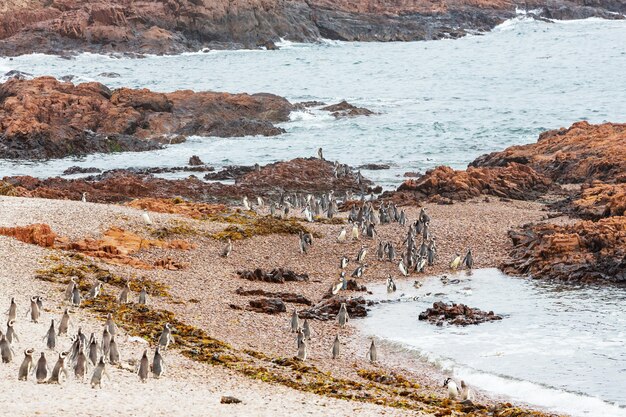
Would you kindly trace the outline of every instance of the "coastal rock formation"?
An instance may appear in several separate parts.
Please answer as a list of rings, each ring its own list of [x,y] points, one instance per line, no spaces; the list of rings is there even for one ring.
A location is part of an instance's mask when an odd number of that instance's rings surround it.
[[[298,274],[290,270],[285,270],[282,268],[276,268],[271,271],[266,272],[259,268],[252,271],[247,270],[243,271],[237,271],[237,273],[241,278],[253,281],[259,281],[275,283],[283,283],[287,281],[304,282],[309,280],[308,274],[304,273],[302,274]]]
[[[53,247],[57,236],[51,229],[49,225],[45,224],[33,224],[28,226],[18,227],[0,227],[0,235],[8,236],[26,243],[38,245],[44,247]]]
[[[485,31],[514,16],[517,8],[537,11],[540,16],[561,19],[579,19],[593,16],[612,19],[620,18],[626,9],[623,2],[602,0],[590,3],[580,0],[534,1],[464,0],[383,2],[375,0],[293,0],[277,2],[264,0],[248,0],[236,2],[221,0],[172,0],[164,1],[96,0],[87,2],[76,0],[16,0],[0,3],[0,54],[13,56],[35,52],[61,54],[85,51],[100,53],[171,54],[208,48],[257,48],[276,49],[275,43],[284,38],[294,41],[315,41],[321,37],[349,41],[403,41],[460,37],[471,31]]]
[[[270,298],[277,298],[285,302],[293,303],[295,304],[312,305],[311,301],[305,297],[299,294],[292,293],[286,292],[271,292],[260,289],[252,290],[244,290],[241,286],[236,290],[236,294],[244,296],[262,296]]]
[[[553,207],[558,209],[571,215],[575,215],[584,219],[596,220],[607,217],[616,216],[622,216],[626,215],[626,183],[614,184],[606,184],[599,181],[595,181],[589,184],[583,184],[580,192],[574,193],[574,195],[563,201],[554,204]]]
[[[361,116],[368,116],[374,114],[371,110],[365,108],[361,108],[353,105],[349,103],[344,100],[337,104],[327,106],[322,108],[321,110],[329,111],[335,118],[339,118]]]
[[[510,254],[511,260],[504,262],[500,267],[506,274],[529,275],[534,278],[552,279],[564,281],[601,282],[626,282],[626,216],[614,216],[596,221],[582,221],[574,224],[561,226],[552,224],[526,225],[520,231],[509,231],[514,247]]]
[[[426,320],[441,327],[444,323],[461,326],[474,325],[490,321],[500,320],[503,318],[497,315],[492,311],[486,312],[476,308],[472,308],[466,305],[452,303],[450,305],[440,301],[433,303],[433,307],[419,314],[419,320]]]
[[[371,305],[372,301],[367,301],[362,297],[351,298],[342,296],[334,296],[334,297],[322,300],[311,308],[299,312],[299,317],[305,319],[315,319],[324,321],[331,320],[335,320],[342,303],[346,303],[346,305],[350,318],[363,317],[367,316],[367,306]]]
[[[464,171],[460,171],[444,166],[438,167],[417,178],[408,178],[398,189],[398,194],[392,192],[391,196],[394,201],[401,202],[429,199],[436,201],[443,199],[458,201],[462,201],[483,195],[493,195],[498,197],[522,200],[533,200],[548,190],[551,184],[550,180],[529,167],[515,163],[510,163],[506,167],[486,168],[475,168],[471,167]]]
[[[72,155],[82,155],[97,152],[140,151],[160,148],[160,143],[169,143],[172,137],[195,135],[212,136],[277,135],[284,131],[271,123],[287,121],[292,106],[286,99],[270,94],[230,94],[226,93],[181,91],[165,94],[153,92],[146,89],[136,90],[123,88],[112,91],[102,84],[92,82],[75,85],[68,82],[61,82],[51,77],[42,77],[29,80],[10,79],[0,86],[0,158],[29,159],[56,158]]]
[[[541,134],[538,141],[532,144],[510,147],[502,151],[481,156],[469,165],[476,167],[503,167],[512,162],[526,165],[556,182],[563,183],[581,183],[593,180],[598,180],[609,183],[626,183],[626,124],[607,123],[598,125],[592,125],[585,121],[574,123],[570,128],[547,131]]]
[[[265,299],[253,300],[249,300],[249,306],[246,310],[268,314],[275,314],[287,311],[285,303],[279,298],[263,298]]]

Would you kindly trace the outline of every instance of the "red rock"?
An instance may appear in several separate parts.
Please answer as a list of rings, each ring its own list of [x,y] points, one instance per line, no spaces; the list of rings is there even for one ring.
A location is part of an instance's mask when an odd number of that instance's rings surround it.
[[[49,225],[45,224],[34,224],[22,227],[0,227],[0,235],[9,236],[26,243],[33,244],[45,247],[53,247],[57,236],[51,229]]]
[[[520,231],[510,231],[509,235],[513,242],[514,247],[510,254],[511,259],[503,263],[500,267],[503,271],[510,274],[525,275],[540,279],[553,279],[565,281],[600,282],[626,282],[626,216],[614,216],[596,221],[583,221],[563,226],[551,224],[525,225]]]
[[[473,325],[496,320],[502,320],[501,316],[495,315],[492,311],[486,312],[476,308],[472,308],[463,304],[453,304],[449,305],[440,301],[433,303],[433,308],[429,308],[419,315],[419,320],[426,320],[439,326],[445,323],[462,326]]]
[[[31,80],[10,79],[0,86],[0,158],[53,158],[97,152],[138,151],[159,148],[158,141],[169,143],[172,137],[193,135],[214,136],[273,135],[280,134],[283,130],[274,126],[274,122],[287,121],[292,105],[285,99],[269,94],[229,94],[225,93],[181,91],[165,94],[153,92],[146,89],[136,90],[124,88],[112,91],[103,85],[95,82],[75,85],[68,82],[60,82],[50,77],[42,77]]]

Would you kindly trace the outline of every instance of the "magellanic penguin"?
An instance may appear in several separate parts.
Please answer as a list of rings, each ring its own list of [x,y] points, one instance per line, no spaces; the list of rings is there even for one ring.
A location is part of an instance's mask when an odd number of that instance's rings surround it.
[[[396,289],[396,285],[391,275],[388,275],[386,285],[387,291],[388,293],[395,292],[397,288]]]
[[[44,337],[44,340],[46,340],[46,345],[48,349],[53,350],[55,349],[56,345],[56,335],[54,319],[52,319],[48,331]]]
[[[337,238],[337,241],[342,243],[346,241],[346,234],[347,234],[345,226],[344,228],[343,226]]]
[[[18,381],[26,381],[32,370],[34,366],[34,361],[32,356],[35,350],[31,348],[25,350],[24,353],[25,357],[19,369],[18,374]]]
[[[142,218],[145,224],[147,225],[151,225],[153,224],[152,220],[149,215],[147,209],[144,209],[142,213]]]
[[[57,335],[59,336],[63,335],[67,335],[68,329],[69,329],[70,319],[69,311],[66,307],[62,316],[58,329]]]
[[[339,337],[337,334],[336,336],[333,343],[332,352],[332,358],[335,359],[339,356],[340,350],[340,342]]]
[[[451,378],[447,378],[444,382],[443,387],[447,387],[448,389],[448,397],[451,399],[456,399],[459,395],[459,393],[457,385]]]
[[[306,340],[311,340],[311,330],[310,325],[308,319],[305,318],[302,328],[303,332],[304,335]]]
[[[295,332],[297,332],[299,328],[299,320],[298,313],[296,309],[294,309],[294,310],[291,317],[290,324],[290,329],[292,333]]]
[[[80,307],[81,303],[81,295],[78,286],[74,286],[71,302],[72,306],[76,307]]]
[[[87,197],[86,199],[87,193],[88,192],[83,192],[82,194],[81,201],[84,203],[88,202],[87,201]]]
[[[41,355],[37,362],[35,370],[35,376],[38,383],[43,383],[47,380],[49,372],[50,372],[48,366],[44,351]]]
[[[227,243],[222,250],[220,256],[226,258],[231,254],[233,248],[232,241],[230,238],[228,238]]]
[[[306,361],[308,353],[307,351],[307,347],[308,343],[305,338],[299,345],[298,348],[297,357],[299,360]]]
[[[349,259],[347,257],[343,256],[340,260],[340,267],[341,269],[345,269],[349,262]]]
[[[160,352],[160,348],[161,347],[157,346],[153,358],[152,369],[152,373],[154,377],[158,379],[159,378],[165,373],[165,364],[162,356]]]
[[[457,270],[461,264],[461,257],[459,253],[457,252],[454,259],[451,261],[450,265],[450,269],[453,270]]]
[[[0,335],[0,356],[3,364],[4,363],[8,363],[12,362],[14,356],[14,352],[11,346],[11,345],[4,334]]]
[[[376,341],[372,340],[370,347],[368,351],[367,358],[370,362],[377,362],[377,351],[376,347],[375,342]]]
[[[93,372],[90,383],[92,389],[97,387],[102,389],[102,380],[105,375],[108,377],[106,370],[106,365],[104,359],[105,358],[101,356],[99,361]]]
[[[5,336],[8,342],[10,343],[19,342],[19,338],[14,328],[15,320],[9,320],[7,323],[7,328]]]
[[[162,332],[159,338],[158,345],[166,350],[170,344],[174,343],[174,339],[172,335],[173,328],[172,327],[170,323],[166,323]]]
[[[128,280],[125,284],[118,297],[118,302],[121,304],[128,304],[129,300],[130,287],[130,283]]]
[[[405,265],[403,260],[402,259],[399,261],[398,268],[399,270],[404,277],[408,276],[408,271]]]
[[[68,372],[65,366],[65,359],[69,352],[60,352],[58,359],[54,366],[52,371],[50,377],[47,382],[52,383],[61,384],[68,379]]]
[[[145,383],[147,381],[150,369],[148,356],[147,355],[147,350],[144,350],[142,357],[141,357],[137,373],[141,382]]]
[[[471,248],[469,248],[463,260],[463,265],[468,269],[472,269],[473,267],[474,262],[473,259],[472,252]]]
[[[473,400],[472,390],[468,387],[462,379],[461,384],[461,391],[460,396],[462,401],[469,401]]]
[[[147,304],[147,290],[145,286],[143,286],[139,294],[138,303],[139,304],[143,305]]]
[[[14,297],[11,298],[9,309],[8,312],[8,320],[16,320],[17,316],[17,306]]]
[[[347,308],[346,303],[341,303],[341,305],[338,313],[337,318],[339,325],[341,328],[345,327],[345,326],[349,320],[349,316]]]
[[[38,303],[38,298],[39,297],[35,296],[31,298],[30,303],[30,307],[29,312],[31,317],[31,321],[35,323],[38,323],[40,316],[40,309]]]
[[[76,279],[75,277],[71,277],[65,292],[65,300],[69,302],[73,301],[72,300],[72,296],[74,292],[74,288],[76,287]]]

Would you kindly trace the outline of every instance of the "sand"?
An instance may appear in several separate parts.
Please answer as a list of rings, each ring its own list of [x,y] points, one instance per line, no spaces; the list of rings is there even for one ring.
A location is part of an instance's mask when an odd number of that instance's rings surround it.
[[[338,260],[344,254],[351,259],[348,275],[355,266],[354,257],[363,244],[370,249],[363,284],[383,282],[388,273],[396,277],[400,288],[431,275],[445,273],[452,255],[472,247],[477,267],[495,267],[505,256],[510,244],[505,233],[511,227],[546,218],[546,213],[540,203],[502,202],[493,200],[489,202],[473,201],[446,206],[427,205],[432,220],[431,231],[437,239],[440,260],[426,272],[400,280],[396,263],[375,261],[376,240],[341,243],[335,242],[342,225],[313,224],[306,226],[324,237],[316,239],[308,255],[298,253],[298,236],[262,236],[236,242],[231,256],[225,259],[218,256],[224,243],[205,237],[188,237],[198,248],[187,252],[152,250],[141,253],[139,258],[148,259],[166,255],[190,265],[182,271],[151,270],[138,272],[168,285],[173,298],[184,303],[179,305],[157,297],[149,299],[152,305],[174,311],[180,320],[204,329],[212,336],[241,349],[251,349],[274,355],[289,357],[296,354],[296,340],[288,330],[289,316],[295,305],[288,305],[288,313],[272,315],[230,309],[229,304],[245,307],[251,298],[234,294],[237,288],[296,292],[317,302],[339,275]],[[407,415],[399,409],[327,398],[277,385],[254,381],[226,369],[193,362],[170,350],[166,353],[167,375],[142,385],[135,374],[125,369],[110,369],[111,377],[100,390],[92,390],[88,385],[72,378],[62,386],[17,381],[17,371],[26,347],[36,347],[35,359],[44,346],[42,339],[52,318],[60,319],[63,307],[61,286],[34,279],[35,271],[54,262],[45,258],[62,251],[41,248],[0,236],[0,264],[5,266],[0,273],[0,308],[4,314],[12,295],[19,301],[18,322],[15,326],[21,339],[13,346],[17,356],[13,363],[0,365],[0,402],[16,415],[101,415],[106,412],[117,412],[123,415],[287,415],[297,412],[313,415]],[[53,200],[0,197],[0,226],[18,226],[41,222],[49,224],[57,234],[74,239],[98,236],[112,224],[148,235],[140,211],[121,206]],[[335,322],[314,322],[309,362],[334,375],[355,378],[355,369],[396,369],[414,377],[429,392],[444,395],[441,383],[444,377],[439,370],[418,360],[401,360],[392,347],[380,346],[380,363],[372,366],[364,359],[369,342],[351,326],[340,330]],[[282,267],[309,274],[310,282],[277,284],[251,282],[238,278],[236,270]],[[227,226],[164,214],[150,213],[156,227],[183,221],[198,230],[215,231]],[[39,324],[29,323],[25,316],[29,297],[41,293],[46,299],[46,310]],[[122,334],[121,345],[122,359],[128,369],[141,355],[146,343],[130,341]],[[72,320],[85,331],[101,335],[102,323],[84,310],[78,310]],[[380,238],[400,244],[404,237],[403,227],[394,224],[378,227]],[[330,358],[330,350],[336,333],[342,338],[342,356],[334,362]],[[124,276],[138,274],[130,267],[104,266]],[[242,400],[242,404],[228,405],[219,402],[222,395],[232,395]],[[407,208],[408,219],[415,220],[419,208]],[[52,368],[58,353],[46,352]],[[61,349],[69,349],[69,338],[62,338]],[[479,393],[479,398],[490,402],[489,397]]]

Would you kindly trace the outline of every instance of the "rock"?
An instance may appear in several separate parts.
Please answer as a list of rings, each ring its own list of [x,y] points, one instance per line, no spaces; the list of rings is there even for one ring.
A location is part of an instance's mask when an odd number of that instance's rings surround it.
[[[339,118],[361,116],[368,116],[374,114],[373,112],[365,108],[357,107],[349,103],[344,100],[337,104],[327,106],[322,108],[321,110],[329,111],[334,117]]]
[[[268,314],[275,314],[287,311],[286,306],[282,300],[278,298],[269,298],[264,299],[254,300],[249,301],[250,306],[246,310]]]
[[[124,0],[95,0],[87,2],[76,0],[51,1],[5,1],[0,6],[0,54],[13,56],[35,52],[66,55],[84,52],[119,54],[140,57],[144,54],[172,54],[210,49],[254,48],[260,45],[270,49],[282,38],[298,42],[315,42],[322,38],[349,41],[409,41],[429,39],[455,38],[479,31],[486,31],[516,14],[516,9],[538,9],[537,17],[573,19],[582,19],[594,16],[609,19],[620,19],[626,11],[624,2],[603,0],[593,2],[536,0],[531,3],[515,0],[510,2],[499,0],[423,2],[416,1],[388,2],[373,0],[293,0],[284,2],[208,0],[170,1],[150,0],[131,2]]]
[[[111,78],[117,78],[121,77],[121,75],[115,72],[103,72],[97,75],[100,77]]]
[[[34,224],[22,227],[0,227],[0,235],[12,237],[25,243],[33,244],[44,247],[53,247],[57,236],[51,229],[49,225],[45,224]]]
[[[581,183],[593,180],[598,180],[609,183],[626,183],[626,124],[618,124],[608,123],[597,125],[592,125],[587,122],[577,122],[567,129],[554,130],[542,133],[536,143],[525,145],[509,147],[503,151],[481,156],[470,164],[475,167],[503,167],[513,162],[527,166],[559,183]]]
[[[466,171],[459,171],[443,166],[438,167],[415,179],[408,179],[398,188],[397,193],[389,193],[383,194],[383,198],[390,198],[399,203],[404,203],[426,199],[443,204],[450,204],[454,201],[463,201],[486,194],[504,198],[508,198],[520,200],[532,200],[547,192],[551,184],[551,180],[536,172],[532,168],[516,163],[511,163],[505,167],[480,168],[469,167]]]
[[[262,296],[270,298],[277,298],[285,302],[297,304],[312,305],[312,302],[304,296],[298,294],[286,292],[270,292],[259,289],[255,290],[244,290],[241,286],[236,290],[236,294],[244,296]]]
[[[164,94],[142,89],[137,90],[122,88],[112,91],[102,84],[94,82],[75,85],[61,82],[51,77],[41,77],[30,80],[10,79],[0,86],[0,158],[25,159],[55,158],[101,152],[138,151],[157,149],[161,147],[160,142],[170,143],[172,137],[196,135],[205,136],[277,135],[284,131],[271,123],[288,121],[292,105],[284,99],[270,94],[234,94],[207,92],[196,93],[186,90]]]
[[[210,180],[222,181],[225,180],[235,180],[250,172],[254,171],[254,167],[250,166],[228,166],[217,172],[206,174],[203,179]]]
[[[188,164],[192,166],[195,166],[204,165],[204,162],[196,155],[192,155],[194,156],[190,157]]]
[[[510,258],[499,266],[506,274],[527,275],[537,279],[551,279],[563,281],[584,282],[626,282],[626,216],[614,216],[596,221],[581,221],[573,224],[563,225],[546,224],[526,225],[520,230],[509,231],[514,247],[510,253]]]
[[[614,184],[606,184],[600,181],[595,181],[591,183],[583,185],[580,191],[575,193],[567,199],[552,205],[552,208],[584,219],[597,220],[607,217],[616,216],[622,216],[626,215],[626,183]]]
[[[103,172],[98,168],[92,167],[85,167],[85,168],[77,166],[71,166],[63,171],[63,175],[85,174],[86,173],[99,173]]]
[[[11,79],[24,80],[32,78],[33,76],[32,74],[24,72],[17,70],[11,70],[4,74],[4,77]]]
[[[260,47],[264,48],[267,50],[278,50],[279,48],[273,41],[269,40],[265,41],[262,41],[257,43],[257,46]]]
[[[269,272],[264,272],[262,269],[258,268],[252,271],[247,270],[241,271],[237,271],[237,273],[241,278],[253,281],[261,281],[275,283],[283,283],[287,281],[304,282],[309,280],[308,274],[298,274],[290,270],[285,270],[282,268],[276,268]]]
[[[206,219],[218,213],[223,213],[227,211],[227,207],[221,204],[194,203],[178,198],[167,199],[147,198],[133,200],[125,205],[142,210],[147,209],[148,211],[172,214],[178,214],[197,219]]]
[[[490,321],[501,320],[502,317],[494,314],[493,311],[485,312],[476,308],[471,308],[463,304],[453,304],[449,305],[440,301],[433,303],[433,307],[419,314],[419,320],[426,320],[439,326],[445,323],[460,326],[474,325]]]
[[[294,109],[297,110],[305,110],[309,108],[316,107],[324,106],[327,104],[326,103],[319,101],[308,101],[304,102],[299,102],[294,104]]]
[[[220,402],[220,403],[225,404],[236,404],[241,403],[241,399],[240,401],[238,398],[230,396],[222,396]]]
[[[357,168],[359,169],[368,170],[386,170],[390,169],[390,165],[386,164],[380,164],[370,163],[368,164],[361,165]]]
[[[334,296],[334,297],[322,300],[314,306],[308,309],[299,312],[299,317],[303,319],[315,319],[324,321],[331,320],[335,320],[342,303],[346,303],[346,305],[350,318],[363,317],[367,316],[367,310],[366,306],[371,305],[372,301],[367,301],[362,297],[350,298],[342,296]]]

